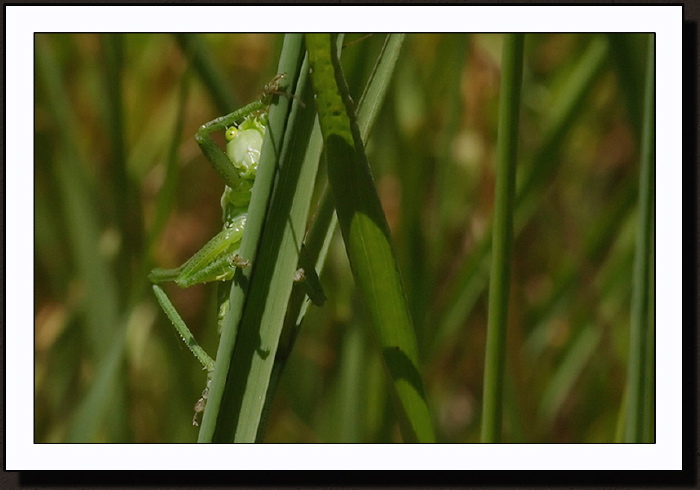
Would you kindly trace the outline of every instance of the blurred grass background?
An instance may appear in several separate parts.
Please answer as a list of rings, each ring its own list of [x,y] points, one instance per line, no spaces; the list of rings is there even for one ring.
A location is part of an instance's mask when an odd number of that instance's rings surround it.
[[[194,442],[198,432],[190,423],[206,377],[154,301],[146,275],[153,266],[176,267],[221,229],[221,180],[201,155],[193,137],[199,125],[251,102],[274,73],[283,35],[241,34],[174,35],[158,34],[38,34],[35,38],[35,442]],[[620,431],[627,367],[646,36],[641,34],[535,34],[526,36],[519,148],[515,249],[512,261],[505,390],[504,442],[614,442]],[[499,84],[502,36],[495,34],[414,34],[407,36],[390,92],[368,142],[368,155],[393,236],[418,338],[426,390],[440,443],[479,441]],[[400,440],[377,353],[368,338],[366,317],[356,296],[341,239],[337,235],[321,277],[328,301],[323,308],[310,308],[279,385],[268,422],[265,442],[390,442]],[[168,292],[184,319],[207,352],[216,353],[216,287],[207,285]],[[348,36],[342,60],[352,89],[362,87],[384,36]]]

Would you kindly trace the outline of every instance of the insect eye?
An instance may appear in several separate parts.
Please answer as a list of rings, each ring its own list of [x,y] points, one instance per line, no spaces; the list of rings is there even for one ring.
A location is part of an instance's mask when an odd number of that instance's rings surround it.
[[[227,141],[231,141],[236,137],[239,132],[239,129],[235,127],[231,127],[227,129],[225,133],[225,137]]]

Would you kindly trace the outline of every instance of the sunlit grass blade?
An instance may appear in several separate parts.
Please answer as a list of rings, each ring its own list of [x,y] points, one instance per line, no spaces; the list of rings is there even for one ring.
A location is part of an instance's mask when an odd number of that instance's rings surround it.
[[[401,34],[388,34],[358,105],[358,122],[364,143],[366,142],[379,110],[387,93],[389,85],[405,35]],[[322,271],[330,244],[336,228],[337,220],[330,189],[325,186],[304,244],[310,261],[314,263],[319,275]],[[308,306],[309,302],[305,301],[306,295],[302,288],[295,288],[292,293],[278,353],[279,358],[275,366],[275,382],[270,384],[270,389],[273,390],[285,363],[290,353]],[[309,143],[306,158],[318,159],[321,153],[323,142],[318,124],[316,124]],[[267,405],[272,401],[271,393],[267,393]],[[342,43],[342,35],[338,35],[337,44]]]
[[[402,434],[406,442],[431,442],[435,439],[418,366],[416,339],[390,239],[390,234],[365,155],[361,137],[340,65],[331,43],[331,36],[323,34],[307,34],[306,39],[311,65],[318,113],[325,144],[325,152],[330,184],[333,191],[338,218],[356,285],[363,298],[376,334],[395,398]]]

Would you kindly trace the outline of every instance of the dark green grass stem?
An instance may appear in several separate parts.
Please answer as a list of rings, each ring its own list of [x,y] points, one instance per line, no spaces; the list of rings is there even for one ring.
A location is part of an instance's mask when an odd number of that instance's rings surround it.
[[[628,398],[624,440],[629,443],[652,442],[643,440],[645,419],[653,418],[653,413],[649,414],[645,413],[645,369],[649,375],[654,371],[646,367],[648,354],[647,344],[653,338],[647,331],[653,328],[653,322],[649,322],[650,306],[650,283],[653,258],[651,252],[653,244],[654,184],[653,180],[654,164],[654,62],[654,36],[649,34],[649,44],[644,103],[639,194],[639,214],[638,218],[632,295],[629,357],[627,382]]]
[[[504,37],[499,114],[497,150],[497,172],[496,179],[492,263],[489,292],[488,315],[481,438],[482,442],[501,442],[502,399],[504,372],[507,317],[509,296],[510,262],[513,246],[513,224],[517,144],[524,41],[524,34],[509,34]]]

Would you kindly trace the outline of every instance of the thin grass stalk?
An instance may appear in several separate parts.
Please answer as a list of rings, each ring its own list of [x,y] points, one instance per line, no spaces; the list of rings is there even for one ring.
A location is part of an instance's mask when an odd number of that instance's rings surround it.
[[[644,115],[640,158],[641,162],[639,188],[639,213],[638,217],[631,311],[630,342],[627,383],[628,397],[624,442],[634,443],[643,442],[645,421],[648,416],[645,412],[645,371],[651,372],[647,366],[648,348],[647,344],[652,338],[648,332],[653,326],[653,322],[649,321],[650,307],[650,283],[653,260],[650,252],[653,246],[654,182],[653,176],[655,159],[654,86],[655,51],[653,35],[649,35],[649,46],[647,58],[646,85],[644,99]]]
[[[489,293],[488,315],[481,438],[482,442],[500,442],[503,407],[502,393],[503,389],[510,272],[510,259],[513,254],[513,223],[516,165],[524,43],[524,34],[509,34],[504,37],[499,113],[499,122],[497,148],[497,168],[493,236],[493,257]]]
[[[567,81],[559,103],[555,106],[541,147],[531,160],[529,169],[517,184],[516,199],[517,208],[515,217],[516,235],[530,219],[542,193],[536,192],[553,174],[561,160],[556,157],[564,143],[566,137],[574,127],[574,122],[583,109],[583,104],[603,71],[607,54],[607,46],[604,39],[598,38],[593,40]],[[439,316],[438,329],[435,335],[436,341],[430,345],[433,353],[440,347],[449,343],[472,310],[479,296],[487,285],[490,259],[492,233],[487,233],[475,250],[462,265],[457,275],[457,284],[453,289],[444,312],[434,311],[433,316]]]

